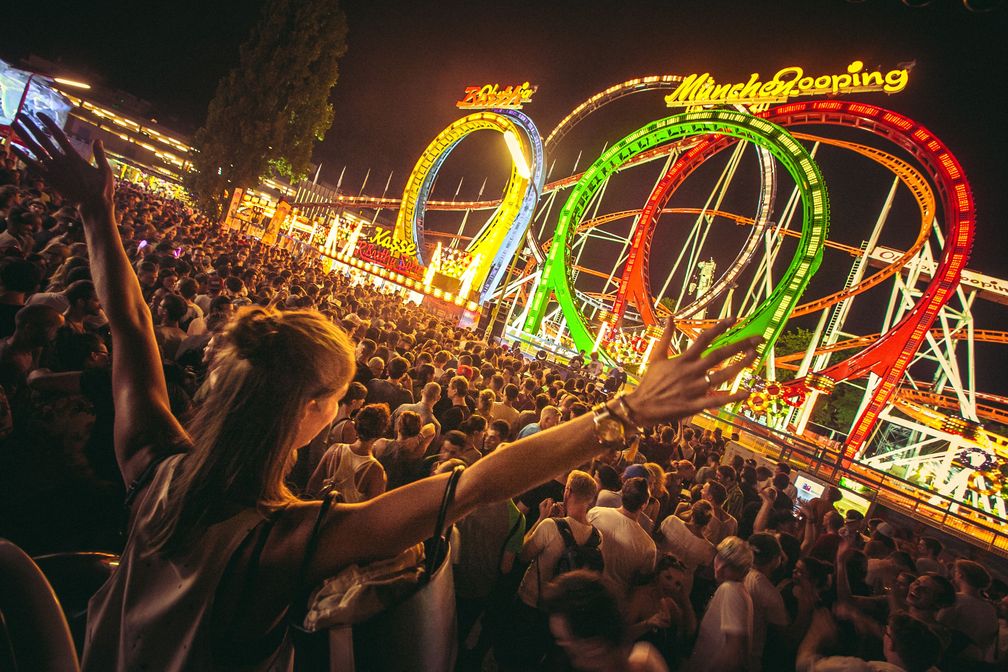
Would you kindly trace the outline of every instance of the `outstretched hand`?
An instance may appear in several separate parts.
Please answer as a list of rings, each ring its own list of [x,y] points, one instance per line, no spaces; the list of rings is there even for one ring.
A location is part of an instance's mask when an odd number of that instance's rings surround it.
[[[14,127],[19,137],[33,154],[34,159],[17,146],[12,146],[13,151],[61,195],[85,210],[109,206],[112,202],[114,191],[114,183],[112,171],[108,163],[101,140],[95,140],[92,149],[96,165],[92,165],[78,154],[61,128],[49,117],[43,114],[38,115],[44,126],[51,133],[52,139],[29,117],[22,113],[17,116]]]
[[[732,380],[755,360],[759,337],[754,337],[720,347],[705,355],[704,352],[715,339],[731,327],[733,320],[724,320],[702,333],[682,355],[669,358],[668,353],[674,327],[670,318],[660,340],[654,346],[651,360],[638,388],[625,398],[638,423],[651,425],[684,417],[706,409],[718,407],[744,400],[750,394],[746,389],[733,392],[717,390],[722,384]]]

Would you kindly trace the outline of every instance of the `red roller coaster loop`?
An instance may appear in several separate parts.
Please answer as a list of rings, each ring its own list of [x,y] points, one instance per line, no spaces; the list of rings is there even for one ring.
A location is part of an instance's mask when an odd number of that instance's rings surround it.
[[[922,344],[941,307],[948,301],[958,284],[972,245],[975,217],[972,195],[964,171],[946,146],[923,126],[904,116],[873,105],[840,101],[817,101],[778,106],[760,115],[787,128],[804,125],[835,125],[861,129],[890,140],[910,153],[922,164],[940,196],[945,226],[945,243],[937,271],[915,306],[881,338],[846,360],[817,373],[816,379],[827,378],[834,383],[875,373],[881,379],[862,414],[856,420],[847,441],[843,459],[846,464],[857,455],[869,437],[881,411],[893,395],[914,355]],[[684,160],[661,179],[643,210],[632,246],[639,251],[633,264],[628,260],[617,304],[625,307],[627,299],[633,297],[646,321],[645,313],[653,310],[643,283],[643,269],[658,214],[667,202],[671,192],[686,176],[694,158],[706,159],[733,142],[725,138],[709,137],[684,155]],[[806,385],[805,381],[794,381],[790,385]]]

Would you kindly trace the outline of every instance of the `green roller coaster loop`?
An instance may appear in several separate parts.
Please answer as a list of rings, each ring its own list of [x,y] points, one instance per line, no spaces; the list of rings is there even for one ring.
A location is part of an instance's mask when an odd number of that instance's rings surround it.
[[[595,336],[574,302],[572,291],[570,253],[572,240],[578,224],[595,194],[609,176],[638,154],[654,147],[689,136],[705,134],[727,135],[752,142],[767,149],[785,168],[795,181],[802,197],[802,231],[797,249],[789,266],[769,295],[748,315],[715,341],[713,347],[759,335],[764,339],[758,350],[761,362],[783,329],[789,316],[821,263],[829,219],[828,194],[820,169],[806,149],[782,127],[746,113],[732,110],[707,110],[663,118],[639,129],[613,145],[598,158],[575,186],[560,213],[553,240],[523,326],[526,334],[538,334],[551,294],[555,297],[561,308],[576,348],[587,351],[594,349]],[[688,151],[681,160],[691,159]]]

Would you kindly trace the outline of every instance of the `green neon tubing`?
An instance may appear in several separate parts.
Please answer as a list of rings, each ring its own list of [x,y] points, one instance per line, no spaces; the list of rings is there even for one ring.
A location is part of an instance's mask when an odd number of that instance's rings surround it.
[[[764,339],[758,350],[761,361],[777,339],[793,309],[821,264],[829,219],[828,194],[820,169],[806,149],[782,127],[746,113],[732,110],[708,110],[682,114],[661,119],[639,129],[613,145],[598,158],[575,186],[561,211],[550,249],[524,324],[525,333],[538,333],[551,294],[555,297],[562,310],[576,348],[589,352],[594,346],[595,337],[574,302],[572,289],[570,251],[576,229],[594,195],[609,176],[637,155],[653,147],[693,135],[710,134],[729,135],[764,147],[782,164],[795,181],[801,194],[803,207],[802,231],[796,252],[789,266],[772,291],[752,312],[715,341],[711,348],[757,335]]]

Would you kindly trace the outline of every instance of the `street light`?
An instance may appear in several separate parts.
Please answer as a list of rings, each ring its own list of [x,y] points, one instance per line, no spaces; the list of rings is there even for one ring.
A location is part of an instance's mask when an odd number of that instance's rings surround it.
[[[15,118],[21,114],[25,102],[32,82],[35,77],[39,77],[46,78],[47,76],[40,73],[31,72],[28,77],[17,107],[15,114]],[[91,88],[90,84],[74,80],[57,77],[51,77],[52,81],[68,86],[87,90]],[[7,131],[6,146],[5,151],[7,156],[11,155],[12,140],[14,135],[13,124],[13,120]]]

